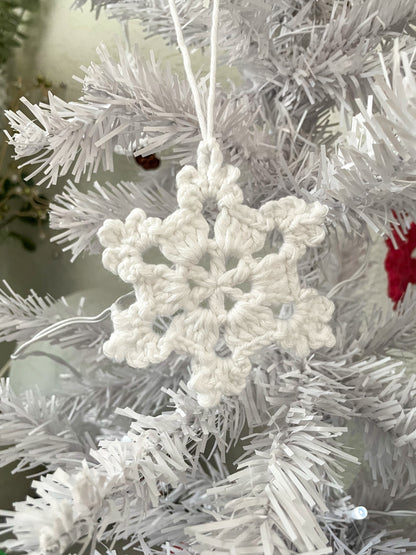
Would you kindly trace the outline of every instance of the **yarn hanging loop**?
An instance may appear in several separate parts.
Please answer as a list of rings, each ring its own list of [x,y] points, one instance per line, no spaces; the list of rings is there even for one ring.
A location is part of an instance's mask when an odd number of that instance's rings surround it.
[[[219,0],[213,0],[213,8],[210,45],[211,45],[210,60],[210,80],[208,97],[207,108],[207,142],[214,138],[213,134],[214,120],[215,93],[216,83],[217,56],[218,36],[219,10]]]
[[[210,74],[209,90],[207,102],[207,112],[206,117],[203,112],[200,93],[192,68],[190,55],[184,39],[178,13],[176,7],[175,0],[169,0],[169,5],[174,26],[177,38],[178,45],[182,55],[185,72],[193,97],[199,124],[203,141],[211,142],[213,138],[215,96],[216,78],[217,54],[217,45],[219,14],[219,0],[213,0],[212,23],[211,28],[210,47]]]

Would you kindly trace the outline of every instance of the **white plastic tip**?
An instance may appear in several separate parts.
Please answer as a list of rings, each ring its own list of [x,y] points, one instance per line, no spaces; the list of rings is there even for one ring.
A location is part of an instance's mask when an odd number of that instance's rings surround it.
[[[350,515],[351,519],[356,520],[362,520],[364,519],[368,516],[368,512],[365,506],[358,506],[356,507],[350,511]]]

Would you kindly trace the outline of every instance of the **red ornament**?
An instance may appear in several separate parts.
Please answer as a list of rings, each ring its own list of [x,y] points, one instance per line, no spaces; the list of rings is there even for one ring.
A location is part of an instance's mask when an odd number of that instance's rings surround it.
[[[385,243],[388,249],[385,261],[385,267],[388,277],[388,294],[394,303],[395,308],[404,295],[409,284],[416,284],[416,259],[411,256],[416,247],[416,224],[412,223],[409,229],[405,233],[402,229],[403,238],[400,237],[397,230],[393,230],[393,234],[396,244],[396,249],[391,239],[386,239]]]
[[[146,156],[137,155],[139,156],[134,156],[136,163],[144,169],[147,170],[151,170],[156,169],[159,167],[160,163],[160,159],[157,158],[155,154],[151,154]]]

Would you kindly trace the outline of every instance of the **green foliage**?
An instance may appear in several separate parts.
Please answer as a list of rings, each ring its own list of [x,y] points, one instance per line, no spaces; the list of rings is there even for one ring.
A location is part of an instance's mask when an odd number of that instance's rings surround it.
[[[30,173],[25,168],[21,168],[13,156],[5,134],[0,134],[0,244],[3,240],[10,239],[18,240],[24,249],[32,251],[36,249],[36,245],[34,231],[26,226],[22,227],[21,223],[29,224],[39,231],[47,221],[49,201],[36,184],[35,179],[28,179]],[[45,101],[52,85],[50,81],[39,75],[33,82],[26,83],[21,79],[9,84],[8,90],[9,94],[7,101],[7,106],[16,109],[19,105],[21,96],[38,100]]]
[[[25,36],[22,30],[22,23],[27,21],[27,15],[38,10],[40,5],[40,0],[2,0],[0,3],[0,65],[4,65],[9,59],[13,48],[20,45]]]

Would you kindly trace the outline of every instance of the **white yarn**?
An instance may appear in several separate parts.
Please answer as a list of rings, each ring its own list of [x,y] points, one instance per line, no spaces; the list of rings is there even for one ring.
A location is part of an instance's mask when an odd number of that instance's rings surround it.
[[[179,47],[182,55],[186,76],[192,92],[195,106],[203,140],[210,141],[213,137],[214,114],[216,76],[217,54],[217,36],[219,16],[219,0],[214,0],[213,5],[210,44],[211,44],[210,61],[210,81],[207,105],[207,115],[206,122],[202,109],[198,87],[192,69],[190,56],[184,40],[178,14],[176,7],[175,0],[169,0],[169,5]],[[208,4],[204,7],[208,8]]]
[[[179,209],[165,219],[147,218],[143,210],[135,208],[125,220],[106,220],[99,232],[99,240],[105,248],[102,261],[106,268],[134,287],[137,299],[126,311],[114,306],[112,312],[114,332],[104,346],[104,354],[118,362],[126,361],[129,365],[139,368],[163,361],[173,352],[190,354],[192,375],[188,385],[197,392],[199,403],[205,407],[215,406],[223,395],[239,394],[245,386],[251,367],[250,357],[261,348],[271,344],[305,357],[312,349],[332,346],[335,340],[328,323],[334,308],[333,303],[313,289],[302,289],[297,271],[297,262],[308,246],[317,246],[325,237],[323,224],[328,209],[317,202],[310,204],[291,196],[268,202],[257,210],[243,204],[243,194],[237,183],[239,169],[231,165],[224,165],[218,143],[212,140],[199,144],[197,167],[185,166],[176,177]],[[277,230],[283,235],[283,243],[278,252],[260,255],[268,233]],[[209,237],[210,227],[203,214],[204,204],[209,200],[216,201],[218,208],[213,237]],[[148,262],[147,257],[151,248],[156,248],[165,259],[165,263]],[[161,316],[164,320],[162,332],[160,321]],[[229,354],[223,352],[227,346]]]
[[[193,97],[196,110],[197,116],[203,139],[207,139],[207,126],[203,112],[198,88],[192,69],[191,60],[183,35],[178,14],[175,3],[175,0],[168,0],[172,19],[175,29],[178,45],[182,55],[184,68],[188,82],[190,86]]]
[[[216,77],[217,53],[217,37],[219,14],[219,0],[214,0],[213,7],[212,21],[210,42],[211,46],[210,67],[210,81],[207,106],[207,135],[206,139],[209,140],[213,138],[214,114],[215,95]]]

